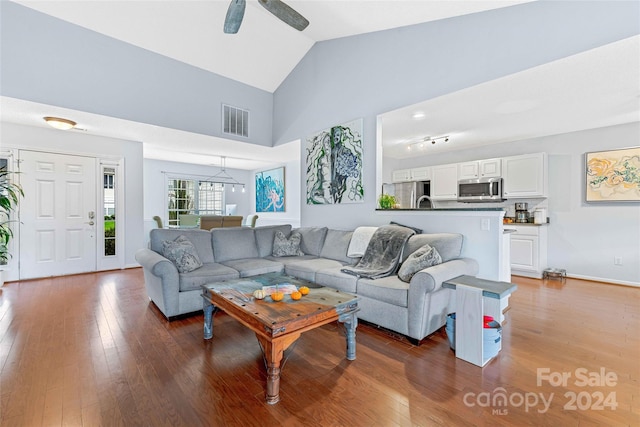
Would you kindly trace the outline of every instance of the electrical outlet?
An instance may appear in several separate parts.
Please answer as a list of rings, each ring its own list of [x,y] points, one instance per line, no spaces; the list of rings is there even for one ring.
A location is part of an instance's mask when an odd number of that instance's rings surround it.
[[[621,266],[623,265],[622,261],[622,257],[618,256],[615,256],[614,259],[614,265]]]
[[[481,230],[485,231],[489,231],[490,229],[490,222],[489,218],[483,218],[481,221]]]

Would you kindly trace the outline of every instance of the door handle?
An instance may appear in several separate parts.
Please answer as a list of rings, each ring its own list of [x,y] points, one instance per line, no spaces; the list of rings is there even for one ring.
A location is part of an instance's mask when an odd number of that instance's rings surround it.
[[[90,221],[88,222],[84,222],[87,224],[93,226],[94,225],[94,221]]]

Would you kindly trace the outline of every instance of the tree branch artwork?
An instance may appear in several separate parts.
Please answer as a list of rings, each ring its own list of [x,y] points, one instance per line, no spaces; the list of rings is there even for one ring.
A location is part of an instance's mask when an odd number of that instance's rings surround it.
[[[363,157],[362,144],[362,136],[363,120],[359,119],[352,122],[332,127],[307,138],[306,157],[306,193],[307,205],[319,204],[362,203],[364,195],[362,180],[362,161]]]

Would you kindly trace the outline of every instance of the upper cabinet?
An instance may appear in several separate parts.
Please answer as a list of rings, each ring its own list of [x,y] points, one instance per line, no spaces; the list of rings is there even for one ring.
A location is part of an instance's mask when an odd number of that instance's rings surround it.
[[[396,170],[392,172],[392,182],[397,183],[397,182],[416,181],[426,181],[431,180],[432,175],[431,171],[432,167],[422,167],[418,168]]]
[[[504,179],[503,190],[503,194],[506,199],[541,197],[547,197],[547,158],[546,153],[536,153],[502,158],[502,175]]]
[[[431,199],[436,200],[457,200],[458,180],[498,177],[503,177],[503,195],[505,199],[532,198],[547,197],[547,153],[541,153],[530,154],[499,158],[488,159],[452,164],[397,170],[392,172],[392,182],[419,181],[430,181]]]
[[[494,177],[500,177],[502,172],[501,167],[501,158],[489,159],[466,162],[458,164],[458,179],[462,180],[465,179],[472,179]]]
[[[400,182],[411,181],[411,170],[409,169],[404,169],[400,170],[394,170],[392,173],[392,182],[397,183],[395,182]]]
[[[458,164],[446,164],[448,165],[432,166],[431,193],[431,200],[457,200],[458,168]]]
[[[430,167],[419,167],[421,168],[417,168],[411,169],[411,174],[412,180],[417,181],[426,181],[431,180],[432,176],[432,168]]]

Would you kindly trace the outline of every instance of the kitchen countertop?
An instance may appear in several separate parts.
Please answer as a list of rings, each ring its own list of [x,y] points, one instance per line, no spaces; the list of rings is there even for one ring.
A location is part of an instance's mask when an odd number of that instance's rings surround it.
[[[525,223],[515,223],[517,222],[509,223],[503,223],[504,226],[542,226],[549,225],[549,220],[547,217],[547,222],[543,223],[535,223],[531,222]]]
[[[405,208],[383,209],[376,209],[376,211],[502,211],[506,209],[499,207],[492,207],[490,208]]]

